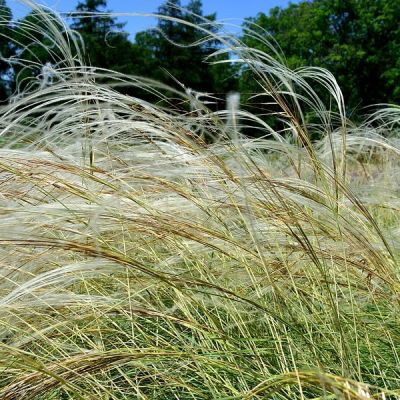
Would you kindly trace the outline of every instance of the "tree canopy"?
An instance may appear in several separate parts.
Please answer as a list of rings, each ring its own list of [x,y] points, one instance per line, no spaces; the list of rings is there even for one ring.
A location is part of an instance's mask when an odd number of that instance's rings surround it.
[[[11,23],[12,16],[10,8],[6,4],[5,0],[0,0],[0,102],[4,101],[8,98],[11,93],[13,86],[13,82],[12,71],[9,62],[7,62],[7,59],[14,54],[14,49],[10,40],[9,39],[12,30]]]
[[[105,68],[125,73],[129,73],[131,69],[133,53],[132,43],[129,40],[128,33],[123,31],[125,24],[118,22],[116,18],[105,15],[101,15],[101,13],[107,13],[106,9],[107,5],[106,0],[85,0],[78,3],[76,10],[78,14],[72,15],[72,21],[71,28],[80,34],[85,44],[85,53],[87,57],[87,61],[93,66]],[[91,13],[100,13],[100,15],[91,15]]]
[[[61,36],[64,32],[64,28],[55,14],[50,11],[40,11],[34,10],[15,24],[10,31],[10,45],[13,49],[14,53],[18,55],[17,62],[13,62],[13,85],[16,85],[18,89],[23,90],[32,84],[37,83],[36,79],[42,71],[43,67],[47,64],[57,64],[63,60],[62,50],[54,36],[54,32],[51,32],[50,24],[53,24],[55,28]]]
[[[268,15],[260,13],[254,18],[249,18],[245,23],[245,27],[268,32],[277,41],[290,67],[294,68],[309,65],[327,68],[333,73],[343,91],[347,105],[354,111],[364,106],[384,102],[400,103],[400,2],[391,0],[319,0],[303,1],[297,4],[291,4],[286,8],[273,8]],[[267,50],[261,43],[257,42],[249,35],[243,37],[246,44]]]
[[[400,2],[391,0],[304,0],[284,8],[273,8],[268,14],[262,12],[244,22],[242,39],[247,45],[270,52],[267,46],[246,32],[249,27],[263,35],[270,35],[279,45],[289,67],[294,68],[310,65],[327,68],[335,75],[344,93],[346,103],[350,112],[361,113],[363,106],[385,102],[400,103],[400,8]],[[156,27],[136,34],[134,42],[130,41],[128,33],[124,31],[124,24],[107,14],[107,0],[80,0],[72,17],[71,27],[82,36],[85,46],[86,61],[94,66],[152,78],[174,85],[177,81],[197,91],[223,94],[239,86],[240,90],[245,93],[258,90],[245,74],[241,74],[228,63],[221,65],[211,65],[205,61],[218,49],[219,44],[198,27],[214,32],[218,29],[215,14],[204,16],[201,0],[190,0],[183,10],[180,0],[165,1],[158,9],[159,18]],[[40,66],[54,59],[54,49],[46,33],[46,22],[34,11],[16,24],[11,24],[11,13],[4,0],[0,0],[0,100],[7,98],[16,82],[21,87],[40,71]],[[22,69],[17,61],[11,69],[6,59],[14,54],[31,62],[31,69]],[[8,39],[11,35],[17,41],[13,44]]]
[[[165,17],[158,18],[157,28],[138,33],[136,37],[136,43],[147,56],[143,63],[148,65],[147,71],[153,78],[172,83],[176,79],[190,88],[206,92],[214,90],[217,83],[213,76],[212,69],[205,64],[205,59],[216,50],[217,44],[215,40],[207,40],[206,35],[194,26],[200,25],[212,31],[216,30],[214,23],[216,16],[214,14],[203,17],[201,0],[191,0],[184,11],[181,7],[180,0],[174,0],[160,6],[157,13]],[[176,22],[177,20],[185,21],[185,23]]]

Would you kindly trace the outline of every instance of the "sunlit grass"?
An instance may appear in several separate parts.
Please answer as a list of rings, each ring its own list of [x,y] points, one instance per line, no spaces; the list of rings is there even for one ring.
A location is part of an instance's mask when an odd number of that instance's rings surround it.
[[[280,106],[281,131],[240,108],[237,97],[231,97],[227,111],[211,112],[190,90],[182,94],[148,80],[89,69],[72,60],[54,26],[53,36],[67,62],[54,69],[56,80],[51,86],[33,85],[1,110],[0,189],[0,274],[0,398],[5,399],[287,399],[377,399],[400,398],[399,257],[399,176],[398,108],[389,106],[358,128],[345,118],[343,99],[334,79],[326,70],[308,69],[292,72],[266,55],[244,47],[236,40],[221,39],[260,83],[260,95]],[[123,94],[102,83],[106,77],[160,97],[158,106]],[[327,109],[312,87],[326,87],[337,112]],[[256,125],[265,135],[257,140],[242,134],[247,124]],[[180,98],[182,109],[169,107],[165,92]],[[307,125],[306,113],[313,112],[318,124]],[[310,141],[315,132],[320,132],[321,140]]]

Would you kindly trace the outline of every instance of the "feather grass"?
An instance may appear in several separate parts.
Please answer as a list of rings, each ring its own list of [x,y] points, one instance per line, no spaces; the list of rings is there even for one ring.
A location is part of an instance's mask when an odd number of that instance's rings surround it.
[[[260,86],[260,96],[274,101],[286,130],[277,132],[262,119],[241,108],[234,94],[226,111],[213,112],[192,91],[178,91],[150,80],[87,67],[78,59],[72,59],[69,45],[80,43],[75,34],[66,29],[61,36],[59,24],[30,3],[49,25],[52,39],[64,58],[54,61],[52,86],[32,85],[1,110],[0,189],[0,277],[0,398],[5,399],[175,399],[260,399],[265,398],[332,399],[400,399],[399,310],[398,176],[400,147],[396,135],[398,112],[396,106],[383,108],[358,127],[346,119],[342,95],[333,76],[323,69],[307,68],[291,71],[271,56],[243,46],[236,38],[220,37],[226,51],[236,53],[236,60],[251,71]],[[125,84],[159,96],[160,106],[119,93],[114,88]],[[326,108],[313,87],[324,86],[339,113]],[[244,137],[241,130],[250,121],[265,133],[261,138]],[[181,98],[183,110],[168,106],[167,92]],[[319,119],[318,125],[308,126],[305,115],[312,111]],[[310,141],[312,129],[324,134],[319,141]],[[204,133],[215,140],[206,143]]]

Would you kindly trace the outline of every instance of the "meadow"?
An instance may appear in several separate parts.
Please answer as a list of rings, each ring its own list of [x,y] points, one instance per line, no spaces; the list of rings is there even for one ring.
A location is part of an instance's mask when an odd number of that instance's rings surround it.
[[[353,123],[346,113],[343,97],[334,77],[328,71],[317,68],[290,69],[271,55],[246,47],[232,36],[204,31],[205,41],[219,39],[221,52],[230,52],[259,85],[259,104],[274,103],[274,112],[266,118],[246,111],[238,94],[229,94],[226,110],[213,111],[208,97],[183,87],[181,91],[144,78],[124,75],[85,66],[79,38],[43,12],[52,45],[43,44],[56,60],[0,110],[0,275],[0,399],[227,399],[400,399],[400,196],[400,107],[391,104],[373,108],[363,122]],[[124,86],[158,98],[153,103],[124,93]],[[243,133],[251,129],[257,132],[257,137]],[[26,26],[28,36],[36,27]],[[26,60],[26,68],[38,66]]]

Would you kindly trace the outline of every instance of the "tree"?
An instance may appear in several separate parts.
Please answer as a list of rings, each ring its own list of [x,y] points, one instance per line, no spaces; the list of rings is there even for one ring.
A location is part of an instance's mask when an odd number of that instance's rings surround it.
[[[219,47],[217,41],[209,38],[201,44],[202,40],[206,38],[207,34],[195,26],[200,26],[214,33],[217,29],[215,22],[216,15],[214,14],[203,17],[202,4],[201,0],[190,0],[185,10],[181,8],[180,0],[173,0],[161,5],[158,10],[159,14],[165,16],[158,19],[157,29],[148,30],[137,34],[135,42],[147,55],[145,63],[147,75],[159,80],[174,85],[175,79],[192,89],[204,92],[214,92],[222,88],[226,89],[227,79],[223,82],[221,69],[212,67],[204,61]],[[188,25],[177,20],[187,21]]]
[[[125,24],[117,22],[116,18],[103,15],[90,15],[90,13],[97,13],[104,12],[107,5],[106,0],[86,0],[77,4],[76,11],[82,15],[72,15],[72,21],[71,28],[76,31],[81,35],[85,45],[85,53],[88,58],[87,62],[96,67],[106,68],[120,72],[127,73],[131,72],[133,51],[131,43],[128,38],[128,34],[122,30]]]
[[[11,39],[12,33],[12,28],[11,24],[12,16],[10,8],[6,4],[5,0],[0,0],[0,102],[4,102],[10,95],[13,87],[13,77],[12,70],[8,61],[8,58],[14,54],[14,50]]]
[[[64,35],[64,28],[61,22],[56,15],[47,10],[33,10],[28,15],[18,22],[12,32],[13,46],[15,52],[18,56],[16,61],[13,65],[15,83],[19,90],[25,90],[33,83],[37,83],[37,77],[42,73],[43,67],[47,64],[59,64],[65,63],[66,55],[60,42],[59,38],[54,38],[54,33],[56,30],[58,34]]]
[[[308,65],[320,66],[329,69],[336,77],[344,93],[345,100],[351,111],[367,105],[383,102],[400,102],[400,24],[400,2],[389,0],[319,0],[303,1],[298,4],[290,4],[286,9],[278,8],[272,9],[269,14],[259,13],[257,17],[248,19],[244,27],[258,29],[253,23],[264,29],[276,39],[280,46],[289,66],[293,68]],[[262,44],[258,43],[249,35],[245,35],[243,39],[247,44],[268,51]]]

